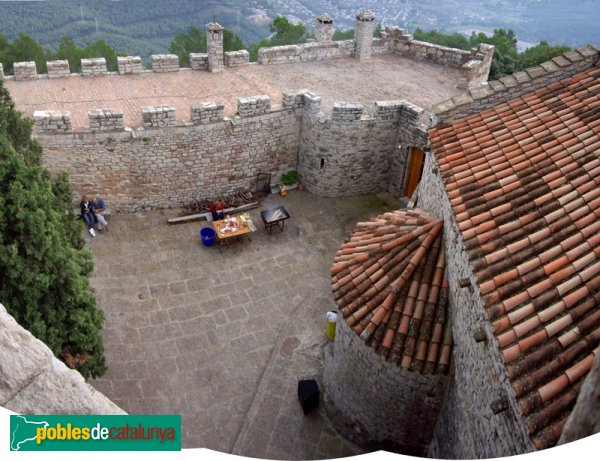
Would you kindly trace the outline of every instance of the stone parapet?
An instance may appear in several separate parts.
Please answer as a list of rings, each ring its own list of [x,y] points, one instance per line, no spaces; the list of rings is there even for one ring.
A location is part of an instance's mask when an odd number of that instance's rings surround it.
[[[190,61],[190,65],[193,70],[208,70],[208,53],[190,53],[189,56]]]
[[[147,106],[141,108],[142,122],[145,128],[163,127],[175,125],[176,123],[176,112],[175,108],[167,106]]]
[[[393,49],[393,42],[382,38],[373,38],[372,44],[371,55],[382,55],[389,54]]]
[[[71,369],[55,357],[47,346],[18,324],[0,303],[0,406],[20,414],[126,414],[123,410],[105,396],[89,385],[78,372]]]
[[[71,115],[69,111],[47,110],[35,111],[33,116],[35,123],[35,127],[37,131],[61,133],[68,133],[72,131]]]
[[[409,103],[403,100],[393,100],[389,101],[375,101],[375,118],[381,120],[396,120],[399,116],[400,111]]]
[[[258,54],[258,64],[277,64],[297,62],[308,62],[351,57],[354,52],[354,40],[344,40],[346,41],[324,42],[315,42],[302,44],[260,48]]]
[[[335,122],[350,122],[360,120],[363,114],[363,105],[349,102],[334,102],[331,120]]]
[[[552,83],[572,76],[596,65],[600,56],[600,51],[593,46],[590,45],[571,51],[539,65],[494,81],[470,87],[467,94],[457,96],[449,100],[437,104],[432,108],[439,121],[443,123],[475,113],[528,92],[532,91]]]
[[[38,134],[38,140],[44,146],[43,163],[53,173],[67,170],[75,191],[102,190],[111,197],[111,210],[116,211],[139,211],[157,208],[177,207],[190,201],[233,194],[241,190],[254,190],[257,173],[266,172],[278,178],[281,174],[296,168],[298,151],[300,118],[297,113],[284,109],[248,117],[216,120],[208,114],[220,114],[221,108],[206,111],[206,117],[201,123],[183,122],[167,128],[158,129],[130,128],[123,130],[104,131],[97,129],[78,131],[71,134],[52,135],[44,133]]]
[[[245,50],[241,50],[237,51],[233,51],[224,53],[224,63],[226,67],[233,67],[245,65],[249,64],[249,52]]]
[[[420,61],[426,61],[451,67],[460,67],[469,60],[472,56],[471,52],[463,50],[446,47],[439,45],[415,40],[409,35],[404,35],[401,41],[395,43],[395,53],[404,56]]]
[[[238,108],[237,112],[240,117],[246,117],[263,114],[270,111],[271,105],[271,101],[269,96],[265,95],[258,96],[254,96],[243,98],[238,98]]]
[[[208,123],[212,123],[224,120],[224,105],[219,105],[213,102],[205,102],[191,107],[191,121],[195,123],[205,124]]]
[[[93,131],[125,130],[123,110],[113,109],[95,109],[88,111],[89,123],[89,128]]]
[[[51,78],[65,77],[70,76],[71,72],[70,71],[69,60],[56,60],[54,61],[48,61],[47,64],[48,77]]]
[[[179,72],[179,59],[177,55],[173,54],[158,54],[151,56],[152,62],[152,70],[155,72]]]
[[[106,58],[102,57],[100,58],[81,59],[81,72],[83,76],[90,76],[105,75],[107,72]]]
[[[36,65],[34,61],[27,62],[18,62],[14,63],[13,67],[14,77],[15,80],[26,80],[37,79],[38,74],[37,73]]]
[[[118,70],[119,74],[126,75],[131,74],[142,73],[144,70],[142,60],[140,56],[128,56],[124,57],[117,57]]]

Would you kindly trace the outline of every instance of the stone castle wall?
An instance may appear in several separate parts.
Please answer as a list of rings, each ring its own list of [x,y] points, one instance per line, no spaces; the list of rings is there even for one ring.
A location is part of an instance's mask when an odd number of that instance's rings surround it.
[[[340,196],[383,191],[402,180],[407,155],[397,146],[420,138],[415,135],[421,109],[404,101],[376,101],[374,116],[365,116],[361,105],[348,103],[334,103],[332,117],[326,119],[321,112],[321,98],[306,90],[284,94],[282,108],[271,108],[271,99],[263,95],[238,99],[238,115],[231,119],[223,117],[223,106],[211,102],[192,106],[190,122],[177,122],[174,107],[150,106],[142,108],[143,127],[127,128],[123,126],[123,114],[120,110],[100,109],[89,111],[90,129],[73,132],[69,112],[37,111],[35,115],[37,136],[44,147],[43,161],[51,171],[67,170],[77,194],[101,193],[111,198],[111,209],[130,211],[178,206],[191,201],[254,188],[257,173],[272,173],[275,183],[283,172],[297,170],[309,191],[326,196]]]
[[[486,83],[494,53],[494,47],[483,43],[470,51],[457,49],[415,40],[403,29],[395,27],[388,27],[383,35],[384,42],[391,43],[392,50],[395,54],[419,61],[426,61],[450,67],[459,68],[463,71],[463,78],[460,86],[464,88],[477,87]]]
[[[396,142],[401,109],[403,101],[377,103],[376,114],[371,117],[363,116],[363,107],[357,104],[341,103],[334,105],[332,117],[328,120],[321,117],[317,111],[305,111],[302,123],[298,170],[308,190],[322,196],[338,196],[377,192],[387,189],[389,170],[389,161],[396,149]],[[390,108],[384,104],[392,104]]]
[[[258,52],[258,64],[278,64],[296,62],[304,62],[353,57],[355,46],[354,40],[343,40],[345,41],[325,42],[311,42],[302,44],[260,48]]]
[[[324,399],[328,415],[338,430],[348,439],[370,449],[391,449],[407,454],[424,456],[431,440],[434,428],[443,400],[449,377],[441,375],[427,375],[411,372],[387,361],[364,343],[342,319],[337,325],[335,341],[325,355],[324,376]]]
[[[487,83],[470,89],[466,95],[458,96],[450,100],[439,103],[434,108],[435,115],[442,124],[463,117],[517,97],[525,93],[533,91],[558,81],[565,79],[598,65],[600,55],[600,51],[593,46],[589,45],[566,53],[539,65]]]
[[[104,124],[92,130],[70,134],[55,134],[51,131],[38,132],[38,138],[44,147],[44,164],[53,172],[65,169],[70,175],[76,194],[101,193],[110,199],[112,209],[129,211],[176,206],[203,198],[212,198],[242,190],[254,190],[256,174],[263,172],[272,173],[276,179],[283,173],[295,169],[298,144],[299,119],[292,110],[280,110],[231,119],[222,118],[222,105],[206,104],[196,108],[197,123],[171,126],[174,115],[171,108],[157,107],[145,108],[145,129],[104,129]]]
[[[444,190],[437,164],[431,153],[427,151],[424,172],[419,188],[418,206],[444,221],[444,237],[446,244],[447,266],[454,346],[453,351],[454,375],[443,406],[428,455],[434,458],[480,458],[503,457],[535,451],[522,420],[522,416],[504,366],[504,361],[484,309],[475,276],[470,266],[465,248],[453,215],[448,197]]]

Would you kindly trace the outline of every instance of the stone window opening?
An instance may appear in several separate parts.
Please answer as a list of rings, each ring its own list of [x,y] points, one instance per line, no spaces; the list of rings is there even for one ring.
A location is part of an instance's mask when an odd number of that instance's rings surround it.
[[[320,169],[324,169],[325,163],[325,159],[322,157],[321,156],[320,163]]]

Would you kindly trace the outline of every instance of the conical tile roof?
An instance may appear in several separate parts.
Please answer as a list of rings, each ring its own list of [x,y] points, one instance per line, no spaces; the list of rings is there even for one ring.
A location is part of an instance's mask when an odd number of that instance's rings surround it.
[[[336,254],[331,271],[333,292],[345,321],[367,344],[398,366],[422,373],[446,374],[449,367],[452,341],[448,309],[448,286],[445,274],[445,256],[442,246],[442,221],[430,216],[422,210],[412,209],[394,211],[357,224],[357,228]]]

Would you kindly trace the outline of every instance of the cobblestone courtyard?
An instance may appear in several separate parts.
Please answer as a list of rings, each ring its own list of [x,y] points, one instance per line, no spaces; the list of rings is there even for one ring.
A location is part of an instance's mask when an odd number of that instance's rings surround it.
[[[166,220],[178,214],[174,209],[138,214],[117,214],[112,217],[110,232],[89,240],[97,264],[91,283],[96,292],[99,307],[107,314],[104,336],[109,371],[92,384],[129,413],[173,413],[182,415],[183,447],[201,447],[248,456],[288,459],[327,458],[353,454],[358,452],[335,433],[322,408],[305,418],[297,400],[297,379],[315,376],[320,382],[323,352],[327,344],[324,331],[326,311],[333,307],[328,271],[335,251],[360,219],[397,207],[398,203],[386,194],[340,199],[319,198],[306,192],[291,191],[287,197],[269,196],[258,209],[250,211],[258,228],[250,242],[234,243],[228,247],[203,247],[198,236],[199,229],[207,224],[203,221],[168,227]],[[260,210],[282,203],[291,215],[282,233],[270,235],[261,227]]]

